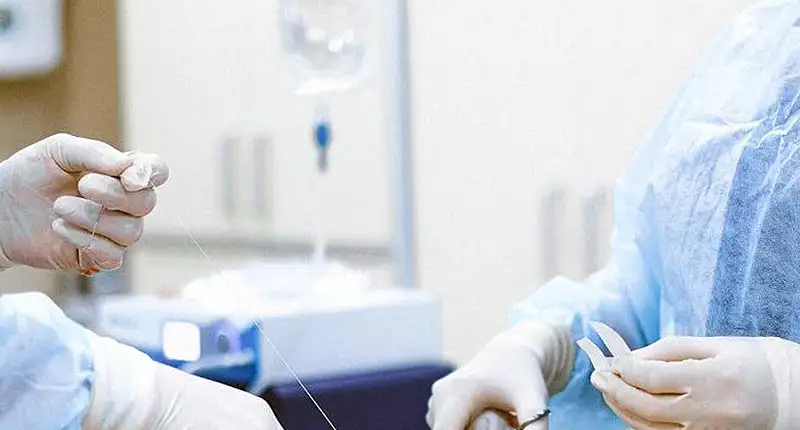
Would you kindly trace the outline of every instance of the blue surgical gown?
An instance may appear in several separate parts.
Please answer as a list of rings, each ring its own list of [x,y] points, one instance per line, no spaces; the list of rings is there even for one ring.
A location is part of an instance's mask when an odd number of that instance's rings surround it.
[[[94,368],[89,340],[94,334],[66,317],[61,311],[47,296],[37,293],[3,295],[0,300],[0,430],[79,430],[91,400],[91,389],[94,376]]]
[[[601,320],[617,330],[633,348],[643,347],[667,335],[715,336],[777,336],[800,343],[800,101],[800,0],[770,0],[749,8],[729,23],[701,59],[616,184],[611,256],[605,267],[581,283],[558,277],[542,287],[530,299],[516,306],[512,313],[512,323],[525,319],[536,319],[569,326],[574,340],[587,336],[601,344],[587,322]],[[586,355],[577,351],[572,375],[565,389],[551,399],[553,429],[610,429],[626,427],[605,405],[599,393],[588,383],[592,368]]]

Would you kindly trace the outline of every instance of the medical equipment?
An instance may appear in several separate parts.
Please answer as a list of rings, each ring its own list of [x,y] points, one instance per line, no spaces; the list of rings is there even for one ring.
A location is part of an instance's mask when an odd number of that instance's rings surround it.
[[[535,423],[539,422],[550,414],[550,410],[548,408],[544,408],[544,409],[536,414],[532,417],[521,423],[517,428],[517,430],[524,430]]]
[[[318,168],[319,172],[324,173],[327,171],[328,165],[328,150],[331,137],[331,128],[329,120],[325,117],[321,117],[315,122],[314,131],[314,140],[316,144],[318,152]]]
[[[600,348],[588,338],[582,338],[576,342],[580,349],[586,353],[590,360],[594,369],[601,371],[610,371],[611,367],[607,359]]]
[[[347,90],[358,84],[366,75],[366,17],[364,16],[366,1],[362,0],[281,0],[280,6],[282,25],[283,46],[298,77],[297,94],[317,94],[326,92]]]
[[[387,143],[390,149],[390,173],[394,199],[392,211],[394,216],[393,249],[395,285],[410,288],[416,284],[413,250],[413,212],[410,145],[409,102],[407,81],[408,69],[406,0],[391,0],[387,2],[372,2],[365,0],[279,0],[280,33],[283,51],[293,72],[295,95],[315,98],[315,111],[309,130],[316,157],[315,163],[320,176],[326,178],[331,166],[332,137],[336,134],[335,116],[329,112],[327,98],[353,90],[370,76],[373,68],[382,70],[388,90],[381,96],[387,103]],[[318,216],[314,226],[317,244],[324,244],[327,236],[323,227],[326,212],[324,207],[317,209]]]
[[[512,416],[508,418],[504,417],[505,413],[501,411],[490,410],[483,413],[474,420],[468,430],[522,430],[531,429],[534,424],[542,422],[546,417],[550,415],[550,410],[545,408],[534,416],[518,424],[513,425],[508,421],[517,419]]]
[[[61,0],[0,0],[0,79],[5,78],[13,79],[45,74],[53,70],[60,62],[62,55],[62,5]]]
[[[301,96],[312,96],[316,98],[317,112],[312,126],[314,143],[317,154],[317,170],[320,175],[327,173],[329,166],[328,159],[332,129],[327,103],[321,99],[324,93],[340,92],[352,89],[365,77],[366,63],[364,0],[281,0],[280,9],[283,48],[297,77],[296,95]],[[322,204],[322,196],[326,194],[323,190],[317,200],[315,241],[321,261],[325,261],[325,249],[328,235],[325,227],[326,211]]]
[[[331,126],[327,113],[327,104],[320,99],[324,93],[341,92],[353,89],[357,85],[367,76],[366,45],[365,41],[367,29],[365,15],[367,2],[363,0],[282,0],[280,4],[282,27],[282,46],[289,59],[296,78],[296,95],[311,95],[317,98],[318,108],[326,111],[323,115],[318,114],[313,126],[315,143],[318,151],[318,168],[320,173],[327,172],[328,160],[327,160]]]
[[[177,298],[133,297],[103,297],[98,304],[98,330],[112,337],[146,352],[154,359],[218,381],[246,385],[249,392],[260,394],[267,386],[325,376],[441,362],[440,313],[438,301],[423,292],[393,289],[340,291],[336,286],[329,286],[329,294],[307,290],[300,294],[289,283],[265,293],[248,287],[245,283],[264,279],[265,268],[256,267],[226,276],[189,297]],[[269,328],[269,338],[263,335],[257,326]],[[291,369],[284,364],[291,363]]]
[[[589,323],[603,341],[606,346],[614,357],[630,354],[631,350],[619,334],[611,328],[604,324],[599,322]],[[585,337],[577,341],[578,346],[587,354],[595,370],[610,372],[611,370],[610,359],[605,356],[599,346],[598,346],[588,338]]]

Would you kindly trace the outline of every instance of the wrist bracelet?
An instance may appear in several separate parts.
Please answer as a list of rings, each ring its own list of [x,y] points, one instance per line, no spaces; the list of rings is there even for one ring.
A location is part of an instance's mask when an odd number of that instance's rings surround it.
[[[535,423],[548,416],[551,411],[547,408],[546,408],[536,414],[531,418],[525,421],[518,426],[515,430],[524,430],[530,425]]]

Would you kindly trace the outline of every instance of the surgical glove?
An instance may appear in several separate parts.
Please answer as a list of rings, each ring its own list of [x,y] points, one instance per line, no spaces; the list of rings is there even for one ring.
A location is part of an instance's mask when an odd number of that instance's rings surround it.
[[[772,429],[779,430],[795,428],[800,421],[800,410],[795,406],[800,400],[800,345],[779,338],[741,338],[725,337],[709,338],[687,337],[669,337],[625,356],[612,359],[612,372],[595,371],[591,377],[592,384],[602,392],[606,403],[627,423],[637,429]]]
[[[542,411],[546,406],[549,394],[560,391],[566,385],[573,362],[574,348],[567,328],[529,322],[518,325],[494,338],[471,362],[434,384],[426,420],[433,430],[464,430],[486,409],[495,409],[511,412],[522,422]],[[546,418],[537,423],[529,426],[530,430],[546,428]]]
[[[5,268],[18,264],[48,269],[60,269],[87,274],[116,269],[122,264],[125,249],[139,239],[143,229],[142,217],[152,211],[156,202],[154,187],[161,185],[168,179],[168,168],[157,156],[138,153],[125,154],[102,142],[60,134],[45,139],[22,150],[0,164],[0,267]]]
[[[501,411],[488,410],[484,412],[474,420],[468,430],[514,430],[518,427],[516,417],[505,412]]]
[[[83,430],[138,430],[142,429],[165,430],[203,429],[214,430],[238,429],[277,430],[282,428],[266,402],[257,397],[242,391],[186,373],[155,362],[139,351],[106,338],[93,335],[91,339],[95,370],[92,394],[92,402],[83,421]]]

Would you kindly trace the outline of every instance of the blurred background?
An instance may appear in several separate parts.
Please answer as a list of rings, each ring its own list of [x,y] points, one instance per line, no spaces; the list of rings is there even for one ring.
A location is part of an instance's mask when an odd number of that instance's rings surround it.
[[[726,19],[752,1],[586,2],[462,2],[454,4],[411,0],[408,4],[408,78],[416,287],[434,292],[442,299],[445,356],[463,362],[505,325],[509,306],[533,293],[540,284],[559,272],[579,279],[603,264],[610,232],[612,184],[693,61]],[[368,35],[370,76],[357,90],[332,96],[331,114],[335,140],[331,143],[329,193],[314,194],[315,151],[311,137],[315,102],[293,95],[290,69],[280,46],[281,24],[275,0],[224,2],[212,0],[134,1],[67,1],[63,8],[63,56],[57,68],[43,76],[0,81],[0,150],[4,156],[57,131],[95,138],[129,149],[161,153],[173,167],[172,180],[161,193],[159,214],[147,225],[148,236],[131,257],[129,269],[137,259],[134,290],[155,291],[212,271],[177,225],[182,220],[218,260],[234,259],[262,246],[297,254],[309,250],[318,206],[329,221],[333,252],[371,268],[379,282],[391,282],[392,189],[387,114],[387,47],[395,43],[380,31],[392,15],[389,3],[369,2],[373,31]],[[34,287],[56,294],[66,280],[45,272],[17,268],[0,278],[3,293]],[[260,140],[268,147],[256,173],[233,167],[246,164]],[[241,160],[222,160],[225,142],[238,144]],[[237,196],[221,198],[216,190],[227,175]],[[262,206],[248,214],[253,198],[245,195],[255,189],[265,194]]]
[[[60,131],[103,140],[124,149],[160,153],[172,167],[172,178],[159,194],[159,208],[147,222],[145,239],[133,249],[123,270],[90,281],[28,269],[14,269],[0,277],[2,292],[41,289],[58,298],[116,293],[172,295],[188,282],[248,260],[308,258],[322,232],[327,239],[327,256],[369,276],[370,288],[403,287],[428,292],[440,306],[442,360],[462,364],[504,326],[510,306],[532,294],[546,280],[560,273],[579,280],[604,264],[611,228],[612,186],[702,48],[728,18],[753,0],[678,0],[667,2],[633,0],[536,2],[503,0],[498,2],[362,1],[358,46],[364,54],[357,84],[335,91],[297,91],[303,83],[295,61],[302,49],[292,44],[286,7],[320,7],[312,1],[222,0],[82,0],[64,2],[54,21],[19,21],[15,24],[46,28],[62,49],[54,66],[0,78],[0,154],[4,157],[33,142]],[[320,170],[320,151],[314,137],[321,123],[331,127],[326,169]],[[13,48],[0,31],[0,61],[8,61]],[[191,231],[214,263],[208,263],[188,236]],[[13,7],[14,0],[0,0],[0,10]]]

